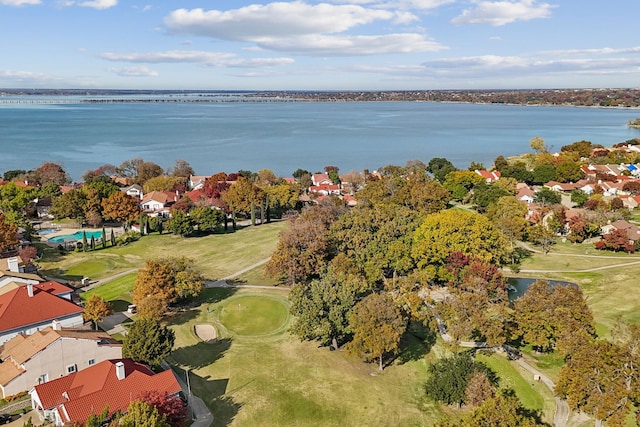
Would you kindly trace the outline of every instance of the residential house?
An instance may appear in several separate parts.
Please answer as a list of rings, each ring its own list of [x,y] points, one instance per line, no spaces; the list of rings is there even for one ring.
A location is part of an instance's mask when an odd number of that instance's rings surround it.
[[[562,183],[555,181],[550,181],[546,183],[543,186],[557,192],[569,192],[575,189],[576,189],[576,185],[573,183]]]
[[[0,294],[0,345],[19,334],[32,334],[50,325],[53,320],[57,320],[62,327],[74,328],[82,326],[84,322],[82,316],[83,308],[66,299],[54,294],[62,291],[60,284],[54,285],[55,282],[47,282],[41,286],[31,284],[21,285],[4,293]]]
[[[205,181],[210,177],[208,176],[200,176],[190,175],[188,183],[188,187],[192,190],[198,190],[202,188],[203,188]]]
[[[137,184],[133,184],[133,185],[127,187],[121,188],[121,191],[126,193],[128,195],[138,200],[142,200],[144,195],[144,194],[143,190],[141,186]]]
[[[640,227],[639,227],[624,220],[618,220],[613,222],[602,227],[601,228],[602,233],[605,234],[611,233],[614,230],[622,230],[626,232],[628,237],[630,241],[637,242],[640,238]]]
[[[524,202],[528,204],[532,203],[534,201],[535,195],[535,191],[525,184],[522,185],[518,184],[517,187],[518,193],[516,194],[516,198],[520,201]]]
[[[144,196],[140,203],[142,209],[145,213],[161,215],[168,214],[170,206],[179,200],[180,197],[177,191],[176,192],[164,191],[153,191],[144,195]]]
[[[86,329],[76,329],[62,328],[59,322],[53,320],[52,325],[30,335],[19,334],[4,344],[0,352],[0,388],[3,397],[16,394],[22,391],[28,391],[37,385],[75,372],[109,359],[118,359],[122,357],[122,344],[112,338],[105,332]]]
[[[499,179],[501,175],[500,171],[494,170],[496,171],[478,170],[476,168],[475,173],[485,178],[487,184],[493,183]]]
[[[50,213],[52,206],[52,197],[42,197],[40,198],[35,198],[34,203],[35,207],[38,218],[49,219],[55,218]]]
[[[325,196],[332,195],[340,195],[341,191],[340,186],[336,184],[324,184],[324,183],[309,187],[309,193]]]
[[[125,413],[131,401],[136,399],[144,392],[155,391],[172,395],[180,392],[181,388],[172,370],[168,370],[155,374],[149,367],[128,359],[113,359],[101,362],[69,375],[35,386],[30,393],[33,408],[37,411],[41,418],[52,422],[57,426],[75,422],[82,423],[92,414],[98,414],[108,405],[110,412],[121,411]]]
[[[333,184],[332,180],[330,179],[328,174],[326,173],[315,173],[317,174],[312,174],[312,182],[313,186],[318,186],[324,184]]]

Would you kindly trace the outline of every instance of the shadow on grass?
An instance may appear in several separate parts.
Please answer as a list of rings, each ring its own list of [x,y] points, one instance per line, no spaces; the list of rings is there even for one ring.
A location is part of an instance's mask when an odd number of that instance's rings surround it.
[[[416,322],[412,322],[408,327],[406,332],[401,339],[400,346],[400,353],[398,356],[398,360],[402,363],[419,360],[429,353],[431,349],[436,342],[437,334],[428,327]]]
[[[231,346],[231,339],[227,338],[217,340],[213,343],[201,342],[191,346],[178,348],[171,352],[171,358],[181,365],[189,368],[190,369],[198,369],[210,365],[222,357]]]
[[[123,312],[128,310],[128,306],[132,303],[130,302],[125,300],[117,299],[116,300],[112,300],[110,301],[114,312]]]
[[[235,287],[216,287],[212,288],[207,288],[203,291],[201,295],[197,297],[194,301],[197,305],[204,304],[214,304],[224,300],[228,298],[236,293],[238,289]]]
[[[79,282],[83,279],[83,275],[69,275],[65,274],[65,270],[57,268],[55,269],[41,269],[37,272],[42,276],[54,279],[59,279],[71,282]]]
[[[213,426],[225,426],[230,425],[241,408],[241,404],[235,401],[232,396],[233,392],[227,393],[229,379],[211,379],[208,377],[201,377],[192,372],[190,374],[190,381],[192,389],[198,397],[202,398],[205,403],[213,414]]]

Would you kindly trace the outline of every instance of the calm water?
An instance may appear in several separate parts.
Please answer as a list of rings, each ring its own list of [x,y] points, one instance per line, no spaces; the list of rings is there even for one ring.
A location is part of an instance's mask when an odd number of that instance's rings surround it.
[[[432,157],[445,157],[461,168],[466,168],[471,161],[483,162],[488,168],[498,155],[510,156],[530,151],[529,140],[538,135],[557,150],[563,145],[585,139],[608,146],[640,135],[640,131],[626,127],[627,120],[640,116],[640,112],[633,110],[615,110],[563,107],[537,107],[399,102],[379,103],[215,103],[209,104],[181,103],[59,104],[0,104],[0,171],[36,168],[46,161],[61,163],[76,181],[84,172],[106,163],[117,165],[136,156],[169,168],[177,158],[187,160],[199,175],[224,171],[271,169],[278,175],[289,176],[297,167],[317,172],[327,165],[337,165],[341,171],[375,169],[388,164],[404,165],[407,160],[418,159],[428,162]]]

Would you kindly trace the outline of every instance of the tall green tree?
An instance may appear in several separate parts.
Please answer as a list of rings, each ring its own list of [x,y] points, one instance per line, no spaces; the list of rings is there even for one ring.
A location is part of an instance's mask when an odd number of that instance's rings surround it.
[[[208,206],[197,206],[189,211],[189,216],[200,232],[213,232],[220,227],[224,220],[224,213],[221,211]]]
[[[192,218],[179,209],[172,209],[171,214],[171,218],[167,222],[167,229],[177,236],[185,237],[193,233],[194,227]]]
[[[428,370],[430,375],[425,385],[426,395],[433,400],[449,405],[461,405],[465,403],[466,393],[470,380],[474,374],[480,372],[484,373],[494,387],[497,386],[498,379],[495,373],[483,363],[474,360],[470,352],[462,352],[438,360],[429,366]]]
[[[423,270],[429,277],[441,279],[447,278],[444,269],[446,260],[452,253],[459,252],[465,255],[472,255],[476,257],[499,265],[508,261],[510,254],[509,242],[501,231],[496,228],[486,216],[476,213],[458,209],[449,209],[436,214],[428,215],[415,232],[412,250],[412,254],[419,268]]]
[[[291,311],[295,318],[291,331],[301,339],[318,340],[323,345],[331,344],[335,347],[351,339],[351,330],[349,324],[349,315],[356,303],[371,291],[370,287],[364,279],[359,275],[357,270],[349,258],[343,254],[339,254],[332,262],[327,272],[321,278],[314,280],[307,284],[301,283],[295,284],[290,293]]]
[[[427,167],[427,171],[433,174],[433,175],[439,182],[443,183],[447,174],[458,169],[446,158],[432,158],[428,163]]]
[[[415,268],[411,253],[412,236],[417,227],[422,223],[424,216],[420,212],[404,206],[393,204],[381,204],[375,207],[359,207],[343,215],[331,226],[330,233],[331,240],[337,251],[345,254],[352,259],[370,283],[382,282],[385,278],[406,274]]]
[[[390,353],[395,354],[399,348],[400,340],[406,329],[407,323],[400,311],[389,297],[383,294],[374,293],[369,295],[356,304],[349,316],[349,325],[353,333],[353,339],[348,345],[348,351],[367,360],[377,360],[380,372],[384,369],[383,361],[385,355]]]
[[[173,347],[175,340],[175,335],[172,330],[152,319],[139,319],[132,324],[124,338],[122,351],[123,357],[154,366],[158,366],[162,360],[169,355]]]

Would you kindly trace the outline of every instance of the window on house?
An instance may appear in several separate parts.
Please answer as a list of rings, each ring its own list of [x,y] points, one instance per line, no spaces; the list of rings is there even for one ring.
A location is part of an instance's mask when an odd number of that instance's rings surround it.
[[[70,374],[76,372],[76,365],[74,364],[75,365],[71,365],[67,366],[67,373]]]
[[[90,366],[94,364],[95,364],[95,359],[89,359],[88,364]]]
[[[47,375],[46,373],[39,376],[38,381],[39,384],[44,383],[48,381],[48,373]]]

